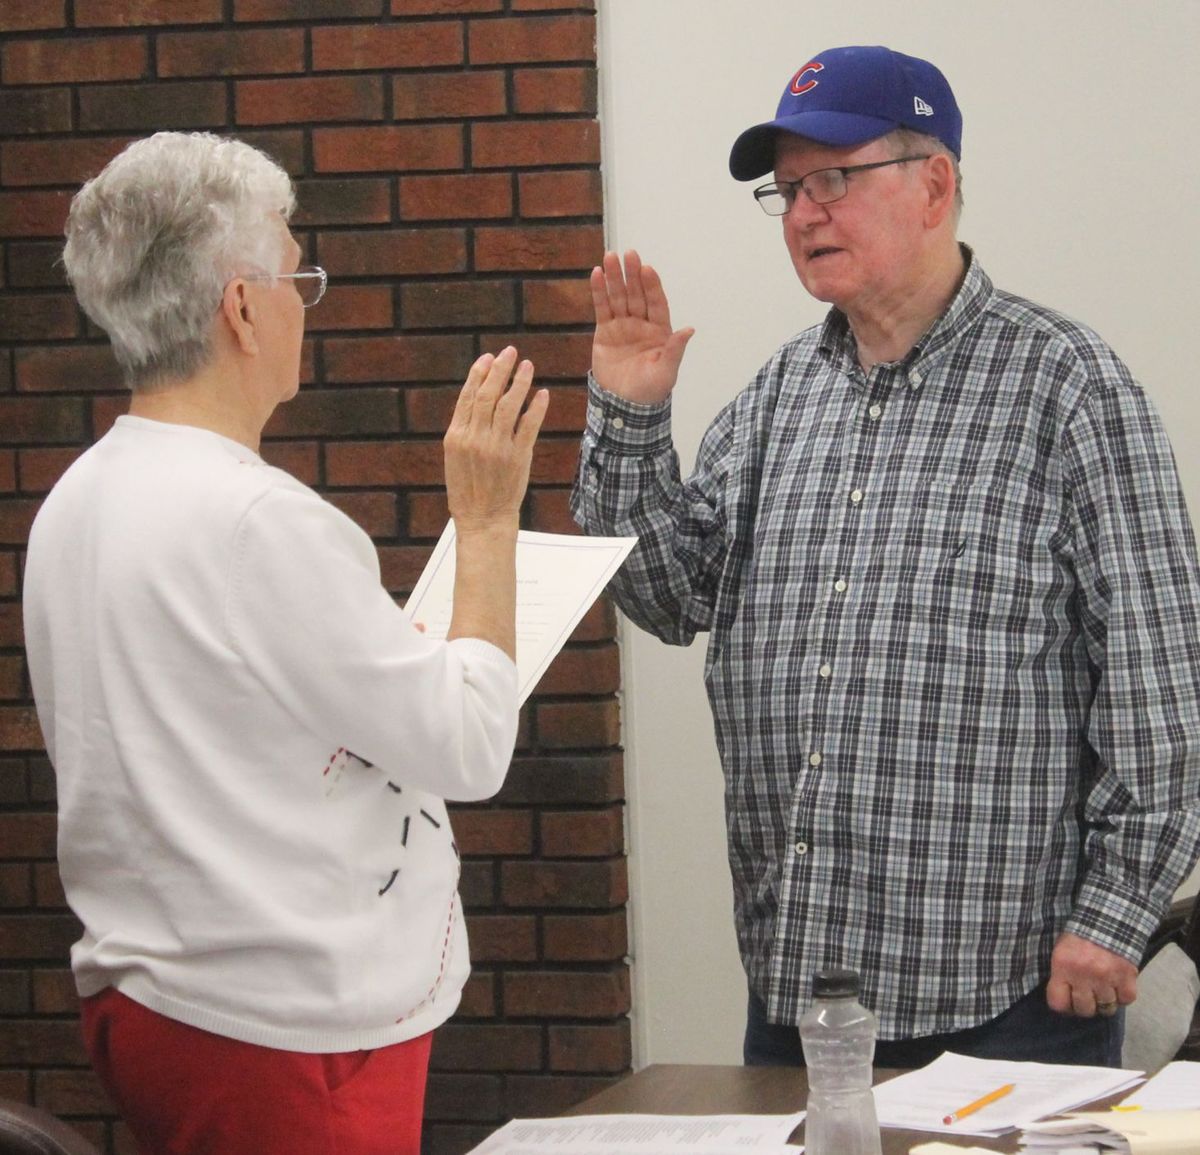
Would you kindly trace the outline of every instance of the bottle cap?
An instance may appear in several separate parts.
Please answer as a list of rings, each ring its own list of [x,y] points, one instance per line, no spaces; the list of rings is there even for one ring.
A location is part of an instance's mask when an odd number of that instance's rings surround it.
[[[852,998],[857,997],[860,987],[859,975],[854,971],[846,969],[828,969],[817,972],[813,977],[812,990],[813,998]]]

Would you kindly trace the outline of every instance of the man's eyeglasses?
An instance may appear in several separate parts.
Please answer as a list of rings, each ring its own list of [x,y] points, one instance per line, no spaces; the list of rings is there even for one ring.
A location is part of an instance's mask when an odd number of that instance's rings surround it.
[[[305,308],[310,308],[318,303],[324,295],[327,287],[327,272],[318,266],[301,266],[294,273],[265,274],[253,274],[242,277],[248,281],[263,281],[292,280]]]
[[[790,210],[795,201],[798,191],[802,191],[814,203],[820,205],[832,203],[846,197],[848,190],[847,176],[855,173],[928,158],[928,155],[911,155],[888,160],[857,165],[821,169],[807,174],[798,180],[773,182],[759,186],[753,190],[753,195],[765,213],[771,216],[782,216]]]

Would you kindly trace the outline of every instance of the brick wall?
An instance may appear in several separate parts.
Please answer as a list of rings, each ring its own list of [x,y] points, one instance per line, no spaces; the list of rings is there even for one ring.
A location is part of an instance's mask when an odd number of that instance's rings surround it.
[[[22,648],[19,594],[23,544],[40,499],[74,457],[107,429],[127,402],[105,342],[79,314],[56,262],[71,192],[130,139],[162,128],[231,131],[272,153],[296,178],[300,207],[293,226],[311,261],[330,270],[329,295],[309,317],[301,394],[270,422],[263,454],[317,488],[359,522],[379,544],[387,586],[401,597],[410,589],[444,520],[439,441],[459,382],[477,353],[514,341],[552,391],[550,414],[534,462],[526,526],[570,532],[566,500],[582,420],[589,339],[586,275],[602,250],[593,3],[567,0],[3,0],[0,6],[0,1009],[0,1093],[69,1117],[104,1149],[132,1150],[81,1053],[66,955],[78,927],[64,904],[55,864],[54,784],[31,706]],[[511,1115],[555,1113],[630,1068],[622,811],[623,783],[617,712],[618,665],[611,606],[601,602],[585,620],[524,711],[517,754],[506,788],[492,804],[454,809],[476,968],[459,1015],[438,1034],[428,1099],[427,1153],[463,1152]]]

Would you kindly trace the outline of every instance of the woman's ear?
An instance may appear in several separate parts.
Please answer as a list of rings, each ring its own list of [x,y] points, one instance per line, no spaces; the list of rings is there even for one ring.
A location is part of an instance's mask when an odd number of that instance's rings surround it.
[[[221,300],[220,313],[229,328],[232,337],[239,350],[246,356],[256,356],[259,351],[257,336],[257,314],[247,290],[247,282],[241,278],[235,277],[226,284]]]

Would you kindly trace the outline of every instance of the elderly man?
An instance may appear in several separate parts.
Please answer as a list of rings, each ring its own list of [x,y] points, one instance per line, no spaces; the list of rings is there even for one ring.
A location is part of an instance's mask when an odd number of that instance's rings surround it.
[[[84,928],[71,953],[88,1051],[145,1155],[220,1152],[224,1155],[417,1155],[431,1032],[455,1011],[470,966],[457,882],[460,869],[443,799],[485,799],[502,785],[516,737],[515,554],[518,514],[547,397],[511,348],[472,367],[445,439],[447,495],[458,533],[454,611],[447,642],[426,639],[383,589],[372,541],[329,502],[259,457],[259,437],[274,408],[297,393],[304,314],[324,293],[324,271],[299,265],[300,248],[286,227],[294,196],[286,173],[249,145],[204,134],[163,133],[129,146],[75,196],[67,228],[66,267],[83,309],[107,332],[133,392],[129,412],[68,470],[45,501],[31,533],[25,582],[26,637],[34,697],[58,784],[60,865],[67,898]]]
[[[1168,443],[1145,394],[1095,333],[1049,309],[996,289],[957,234],[961,117],[947,81],[930,63],[880,47],[842,47],[815,55],[791,76],[774,119],[746,130],[733,145],[729,168],[739,181],[774,176],[753,190],[762,209],[781,218],[785,243],[804,288],[832,306],[824,323],[787,342],[708,428],[691,477],[682,482],[669,435],[671,396],[690,330],[673,330],[660,278],[633,253],[607,256],[591,278],[597,318],[588,417],[572,508],[588,532],[639,534],[639,545],[613,586],[620,606],[637,624],[676,645],[710,632],[706,678],[725,775],[728,839],[739,946],[750,984],[746,1061],[802,1063],[796,1028],[816,970],[832,965],[854,968],[880,1021],[878,1064],[916,1066],[946,1049],[982,1056],[1115,1065],[1142,949],[1200,848],[1200,643],[1195,546]]]

